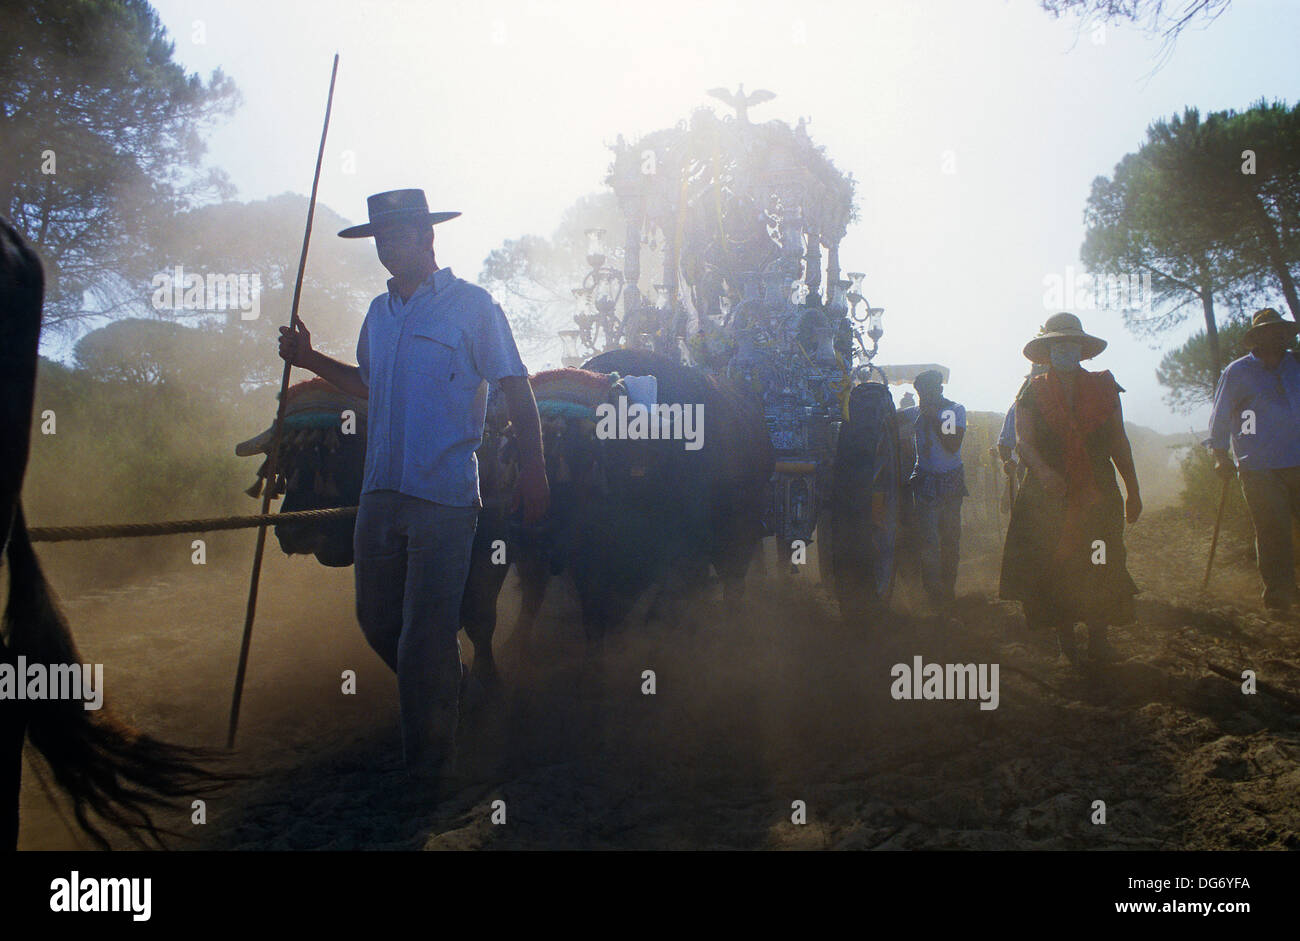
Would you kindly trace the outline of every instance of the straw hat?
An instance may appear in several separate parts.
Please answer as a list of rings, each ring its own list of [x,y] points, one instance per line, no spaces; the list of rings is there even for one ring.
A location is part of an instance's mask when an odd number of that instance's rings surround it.
[[[1284,334],[1288,333],[1294,336],[1300,329],[1300,324],[1284,318],[1274,308],[1268,307],[1256,312],[1252,317],[1252,325],[1244,335],[1243,344],[1247,349],[1251,349],[1257,343],[1269,334]]]
[[[1078,317],[1068,312],[1061,312],[1050,317],[1040,329],[1039,333],[1024,346],[1023,353],[1032,363],[1050,363],[1050,347],[1053,340],[1069,340],[1079,342],[1082,347],[1081,360],[1091,359],[1100,354],[1107,346],[1107,341],[1090,335],[1085,332]]]

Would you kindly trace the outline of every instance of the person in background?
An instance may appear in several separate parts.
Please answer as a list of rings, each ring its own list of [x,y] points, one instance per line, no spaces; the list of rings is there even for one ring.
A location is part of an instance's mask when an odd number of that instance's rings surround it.
[[[1015,477],[1018,485],[1023,481],[1023,468],[1018,462],[1016,452],[1015,422],[1016,406],[1014,400],[1009,406],[995,445],[997,457],[1001,460],[1004,471],[1008,477]],[[1025,385],[1033,378],[1046,372],[1046,366],[1042,364],[1033,364],[1029,373],[1025,378]],[[1022,383],[1021,392],[1026,387]]]
[[[1048,368],[1026,384],[1016,402],[1016,441],[1028,475],[1011,512],[1001,569],[1000,598],[1022,602],[1029,629],[1055,627],[1062,657],[1073,663],[1079,660],[1073,632],[1078,621],[1089,625],[1089,655],[1098,662],[1114,658],[1107,634],[1110,625],[1132,623],[1137,587],[1127,571],[1123,527],[1138,520],[1142,506],[1130,445],[1124,427],[1119,394],[1123,391],[1109,371],[1091,372],[1081,368],[1080,361],[1095,357],[1106,348],[1106,341],[1086,334],[1076,315],[1058,312],[1023,349],[1025,357]],[[1117,468],[1124,481],[1127,499],[1122,498],[1114,475]]]
[[[923,586],[931,602],[941,606],[954,601],[959,558],[962,500],[967,494],[960,450],[966,427],[966,413],[963,406],[944,397],[942,372],[927,369],[916,377],[913,384],[919,399],[918,405],[902,409],[899,413],[900,434],[910,433],[914,442],[916,459],[909,483],[913,502]]]
[[[1266,609],[1282,612],[1291,609],[1297,601],[1292,521],[1300,517],[1300,363],[1295,352],[1288,352],[1300,327],[1269,307],[1255,313],[1243,342],[1249,353],[1226,366],[1219,380],[1213,402],[1209,437],[1204,443],[1213,451],[1216,471],[1226,480],[1238,474],[1255,531],[1258,568],[1263,586],[1262,599]],[[1235,465],[1228,448],[1237,456]]]

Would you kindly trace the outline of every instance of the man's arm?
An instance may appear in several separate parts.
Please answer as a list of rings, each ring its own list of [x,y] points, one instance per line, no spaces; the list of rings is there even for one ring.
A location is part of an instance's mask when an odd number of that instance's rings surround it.
[[[536,523],[545,516],[549,508],[549,486],[547,482],[539,417],[533,392],[527,376],[506,376],[499,379],[499,385],[506,402],[509,416],[516,435],[516,441],[520,457],[520,494],[525,508],[525,523]]]
[[[1233,396],[1229,390],[1229,370],[1225,369],[1218,381],[1214,397],[1210,422],[1210,434],[1205,443],[1210,448],[1215,460],[1215,470],[1221,477],[1230,478],[1235,474],[1235,465],[1228,450],[1230,443],[1230,425],[1236,418],[1236,411],[1231,402]]]
[[[1016,460],[1015,447],[1016,443],[1015,422],[1016,407],[1013,403],[1008,409],[996,443],[996,452],[1003,464],[1004,471],[1009,474],[1015,471]]]
[[[298,321],[295,329],[287,326],[280,327],[279,351],[281,358],[292,364],[309,370],[346,393],[358,398],[368,399],[368,388],[362,379],[358,366],[345,364],[313,349],[311,345],[310,333],[302,322]]]
[[[1125,484],[1126,500],[1125,505],[1127,522],[1135,523],[1141,513],[1142,507],[1137,476],[1130,443],[1123,425],[1122,407],[1118,405],[1109,422],[1111,435],[1111,458]]]
[[[520,463],[519,488],[512,506],[512,510],[523,500],[525,523],[539,523],[549,510],[549,486],[547,480],[539,417],[533,392],[503,309],[482,291],[487,301],[470,332],[470,357],[479,376],[499,384],[515,434]]]

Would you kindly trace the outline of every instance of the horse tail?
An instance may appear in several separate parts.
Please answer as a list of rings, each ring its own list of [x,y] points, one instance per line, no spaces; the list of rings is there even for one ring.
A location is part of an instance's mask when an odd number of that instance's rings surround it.
[[[163,836],[182,836],[156,823],[153,814],[164,809],[180,810],[182,799],[216,790],[243,776],[219,772],[209,766],[223,757],[215,750],[177,745],[145,735],[114,715],[107,705],[98,710],[87,710],[80,699],[27,700],[28,740],[47,762],[57,784],[71,797],[76,821],[101,849],[110,849],[108,841],[87,811],[128,835],[140,847],[166,848]],[[78,664],[82,662],[68,624],[43,573],[28,534],[20,505],[16,509],[14,524],[6,551],[10,570],[10,590],[3,618],[12,657],[24,656],[29,664]]]

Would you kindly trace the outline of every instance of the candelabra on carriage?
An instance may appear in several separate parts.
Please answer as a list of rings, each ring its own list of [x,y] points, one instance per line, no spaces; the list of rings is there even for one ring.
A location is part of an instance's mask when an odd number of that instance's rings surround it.
[[[894,408],[883,371],[873,363],[883,332],[883,310],[866,302],[861,271],[841,279],[839,248],[854,213],[852,177],[841,173],[810,139],[803,119],[794,130],[783,122],[750,123],[746,109],[774,95],[726,95],[738,113],[725,121],[703,108],[690,119],[629,144],[619,137],[609,178],[626,222],[621,271],[607,265],[602,230],[589,231],[591,271],[575,293],[582,305],[574,330],[564,331],[566,364],[619,346],[655,349],[723,375],[760,405],[777,458],[764,525],[797,572],[802,547],[817,541],[822,579],[835,582],[841,605],[858,613],[887,602],[892,589],[900,484]],[[652,301],[641,294],[642,254],[660,267]]]

